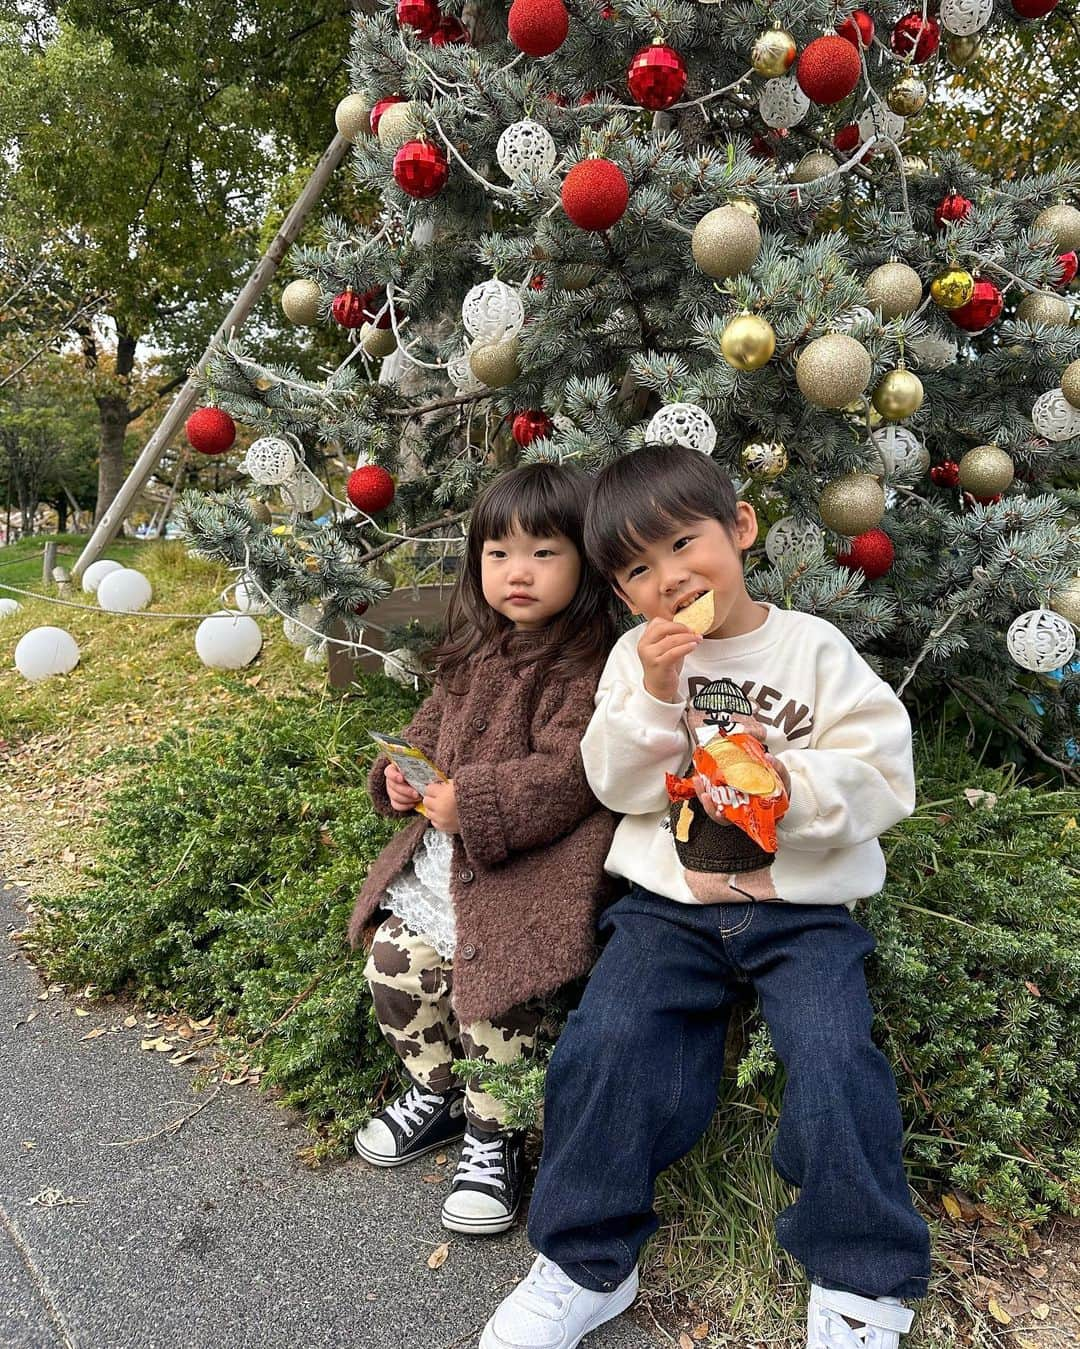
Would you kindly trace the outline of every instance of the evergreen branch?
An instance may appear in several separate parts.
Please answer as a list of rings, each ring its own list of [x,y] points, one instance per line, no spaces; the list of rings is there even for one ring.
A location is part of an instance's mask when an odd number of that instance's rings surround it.
[[[1046,754],[1035,740],[972,689],[965,681],[946,681],[949,687],[958,698],[962,693],[971,699],[989,716],[1018,737],[1040,760],[1057,769],[1067,778],[1080,784],[1080,770],[1074,765],[1060,761]]]

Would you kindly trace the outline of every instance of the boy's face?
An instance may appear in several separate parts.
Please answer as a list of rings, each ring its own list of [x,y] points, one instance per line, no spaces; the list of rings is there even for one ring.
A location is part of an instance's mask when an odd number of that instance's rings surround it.
[[[753,508],[748,502],[738,502],[734,527],[730,530],[714,519],[689,520],[655,543],[644,544],[613,577],[613,588],[632,613],[650,619],[661,618],[678,622],[678,612],[710,589],[715,592],[715,632],[723,627],[733,609],[746,605],[749,599],[745,587],[741,551],[752,545],[759,529]]]

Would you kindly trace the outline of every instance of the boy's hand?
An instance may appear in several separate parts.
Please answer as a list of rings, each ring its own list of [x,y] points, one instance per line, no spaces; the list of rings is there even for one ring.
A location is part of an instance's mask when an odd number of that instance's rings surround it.
[[[428,817],[436,828],[447,834],[460,834],[460,824],[453,781],[431,783],[424,791],[423,801]]]
[[[387,794],[394,809],[403,812],[412,810],[421,800],[420,794],[409,785],[398,767],[392,763],[388,763],[384,770],[384,775]]]
[[[643,668],[645,688],[653,697],[672,704],[678,700],[678,680],[684,660],[702,640],[702,636],[674,621],[654,617],[647,623],[638,644],[637,650]]]

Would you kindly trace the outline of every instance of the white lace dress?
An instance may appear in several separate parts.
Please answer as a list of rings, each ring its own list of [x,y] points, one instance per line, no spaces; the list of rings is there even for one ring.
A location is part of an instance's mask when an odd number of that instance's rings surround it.
[[[453,957],[456,944],[456,933],[450,889],[450,875],[453,845],[452,836],[434,828],[427,828],[411,859],[386,889],[386,906],[414,933],[428,937],[436,950],[445,958]]]

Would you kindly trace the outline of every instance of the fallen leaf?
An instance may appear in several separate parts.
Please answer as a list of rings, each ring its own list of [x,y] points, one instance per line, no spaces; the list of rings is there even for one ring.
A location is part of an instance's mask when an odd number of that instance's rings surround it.
[[[94,1039],[106,1033],[107,1028],[103,1025],[94,1028],[81,1038],[84,1040],[89,1040]]]
[[[961,1221],[961,1207],[954,1195],[946,1193],[941,1200],[948,1215],[952,1220],[957,1222]]]
[[[694,1342],[690,1335],[684,1331],[679,1335],[678,1342],[678,1349],[694,1349]]]
[[[432,1251],[427,1260],[427,1264],[430,1269],[435,1270],[439,1268],[446,1262],[449,1252],[449,1243],[442,1243]]]
[[[693,1340],[698,1341],[704,1340],[709,1335],[709,1323],[703,1322],[692,1329],[691,1334]]]
[[[429,1184],[437,1184],[442,1182],[445,1178],[442,1173],[430,1173],[422,1176],[422,1182]]]
[[[441,1166],[445,1165],[448,1159],[447,1154],[438,1154],[435,1159],[435,1164]]]
[[[1027,1274],[1032,1278],[1038,1280],[1044,1279],[1048,1272],[1048,1268],[1044,1265],[1038,1264],[1027,1267]]]
[[[1046,1320],[1050,1312],[1050,1308],[1049,1304],[1044,1302],[1037,1305],[1031,1308],[1031,1314],[1041,1321]]]
[[[991,1296],[988,1301],[988,1309],[992,1317],[1000,1324],[1004,1326],[1010,1325],[1013,1319],[1011,1315],[1003,1308],[995,1297]]]
[[[1035,997],[1041,997],[1041,991],[1035,983],[1029,980],[1025,980],[1024,983],[1026,989]]]
[[[75,1008],[75,1015],[80,1018],[84,1017],[88,1017],[91,1013],[87,1010],[82,1008]]]
[[[1016,1338],[1019,1349],[1039,1349],[1038,1342],[1028,1337],[1017,1335]]]
[[[129,1015],[124,1021],[123,1024],[125,1028],[133,1028],[138,1024],[137,1017],[133,1015]]]

